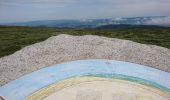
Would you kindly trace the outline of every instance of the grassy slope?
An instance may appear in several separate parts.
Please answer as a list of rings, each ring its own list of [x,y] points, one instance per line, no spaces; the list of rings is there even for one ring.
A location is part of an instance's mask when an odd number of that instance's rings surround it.
[[[28,45],[45,40],[46,39],[51,36],[54,36],[60,34],[82,35],[97,35],[101,36],[117,38],[131,40],[136,42],[148,44],[152,44],[168,48],[170,48],[170,28],[149,29],[144,28],[140,28],[122,29],[102,30],[96,29],[63,29],[45,28],[20,27],[4,26],[0,26],[0,57],[2,57],[11,54],[20,49]]]

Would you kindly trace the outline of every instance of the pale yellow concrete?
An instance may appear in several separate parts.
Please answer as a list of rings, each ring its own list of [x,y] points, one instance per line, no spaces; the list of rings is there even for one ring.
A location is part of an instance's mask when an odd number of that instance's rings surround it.
[[[51,85],[36,92],[30,96],[26,97],[26,100],[170,100],[170,94],[164,91],[159,90],[155,88],[150,87],[143,85],[127,81],[115,79],[106,78],[90,77],[83,77],[79,78],[74,78],[62,81],[55,84]]]

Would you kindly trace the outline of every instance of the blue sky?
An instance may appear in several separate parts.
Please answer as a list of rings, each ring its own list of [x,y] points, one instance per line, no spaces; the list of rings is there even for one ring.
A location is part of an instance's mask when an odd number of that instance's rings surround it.
[[[122,17],[126,17],[147,16],[170,16],[170,0],[0,0],[0,21],[1,23],[12,22],[33,21],[31,20],[44,20],[63,19],[90,19],[103,18]]]

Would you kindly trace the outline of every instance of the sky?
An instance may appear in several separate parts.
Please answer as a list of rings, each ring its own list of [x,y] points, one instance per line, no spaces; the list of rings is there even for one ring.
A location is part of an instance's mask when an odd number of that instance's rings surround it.
[[[94,19],[104,18],[125,17],[130,17],[151,16],[170,16],[170,0],[0,0],[0,23],[19,22],[31,21],[38,20],[47,20],[68,19]]]

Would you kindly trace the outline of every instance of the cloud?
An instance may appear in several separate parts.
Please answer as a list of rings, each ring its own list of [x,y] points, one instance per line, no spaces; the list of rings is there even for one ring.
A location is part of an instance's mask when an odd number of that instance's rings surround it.
[[[162,17],[160,18],[155,18],[145,22],[145,24],[150,25],[160,25],[169,26],[170,24],[170,17]]]

